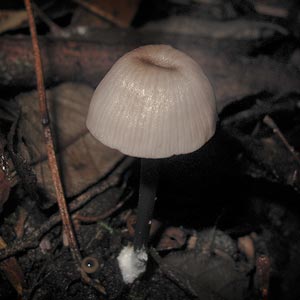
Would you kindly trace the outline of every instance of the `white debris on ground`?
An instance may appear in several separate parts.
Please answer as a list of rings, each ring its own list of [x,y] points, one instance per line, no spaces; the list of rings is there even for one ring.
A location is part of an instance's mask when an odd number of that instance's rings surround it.
[[[134,250],[133,246],[125,246],[121,251],[118,257],[117,258],[123,279],[126,284],[130,284],[131,283],[141,274],[146,271],[146,263],[148,259],[148,256],[144,248],[138,251]]]

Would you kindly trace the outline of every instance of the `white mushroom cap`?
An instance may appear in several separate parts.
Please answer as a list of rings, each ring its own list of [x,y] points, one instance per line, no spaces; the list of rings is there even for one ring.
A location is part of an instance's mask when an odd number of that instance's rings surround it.
[[[87,126],[93,136],[109,147],[117,149],[123,153],[132,156],[146,158],[163,158],[178,154],[190,153],[201,147],[214,135],[217,117],[214,93],[210,83],[199,65],[191,58],[182,52],[166,45],[148,45],[136,49],[126,54],[118,60],[100,83],[95,91],[90,104],[87,120]]]

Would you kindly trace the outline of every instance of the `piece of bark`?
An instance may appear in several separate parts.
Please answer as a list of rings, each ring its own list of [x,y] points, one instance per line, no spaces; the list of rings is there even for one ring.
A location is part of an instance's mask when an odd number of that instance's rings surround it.
[[[104,75],[118,58],[128,51],[140,45],[152,43],[162,43],[169,44],[187,53],[200,63],[214,86],[219,110],[232,101],[247,95],[257,93],[261,91],[267,91],[279,94],[294,91],[300,91],[300,78],[299,70],[292,66],[277,62],[267,57],[251,58],[226,51],[215,43],[208,43],[206,39],[201,40],[180,35],[158,34],[139,35],[134,33],[110,31],[102,34],[103,43],[95,43],[84,41],[70,41],[54,39],[40,39],[46,82],[51,83],[71,80],[85,82],[96,86]],[[18,38],[2,38],[0,45],[0,85],[5,86],[33,87],[35,83],[35,78],[31,45],[29,39],[22,37]]]
[[[92,88],[82,84],[66,83],[48,91],[47,95],[50,117],[56,144],[57,156],[59,163],[66,197],[71,197],[79,194],[108,174],[123,157],[121,153],[105,146],[92,137],[85,126],[85,122],[90,100],[93,92]],[[52,204],[55,198],[55,192],[47,160],[46,152],[37,102],[37,92],[30,92],[21,94],[16,98],[21,108],[21,118],[19,124],[20,133],[27,146],[24,150],[24,143],[19,143],[22,153],[27,152],[27,156],[37,177],[38,186],[52,201],[46,205],[47,207]]]

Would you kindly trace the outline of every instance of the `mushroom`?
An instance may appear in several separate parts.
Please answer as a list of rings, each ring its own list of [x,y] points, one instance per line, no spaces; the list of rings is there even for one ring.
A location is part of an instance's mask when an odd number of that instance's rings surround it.
[[[200,148],[214,135],[217,117],[215,98],[212,86],[199,65],[192,58],[168,45],[147,45],[131,51],[120,58],[113,66],[100,83],[95,91],[90,104],[87,120],[87,126],[93,136],[107,146],[114,148],[129,156],[141,158],[140,186],[138,208],[133,249],[122,249],[119,258],[119,263],[125,257],[135,260],[144,272],[147,258],[146,252],[151,221],[156,195],[156,190],[159,172],[158,167],[160,159],[192,152]],[[141,262],[141,257],[146,262]],[[131,278],[127,282],[135,280]],[[124,278],[124,273],[121,269]]]

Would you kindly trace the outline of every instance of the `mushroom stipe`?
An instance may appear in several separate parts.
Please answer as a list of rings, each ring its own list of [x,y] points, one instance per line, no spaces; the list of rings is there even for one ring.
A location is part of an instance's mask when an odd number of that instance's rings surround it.
[[[147,246],[151,224],[152,216],[156,199],[156,193],[159,176],[159,160],[149,159],[141,159],[139,196],[137,221],[135,227],[134,248],[136,250],[146,249],[148,245]]]

